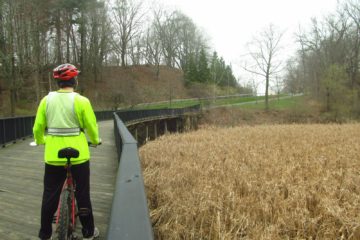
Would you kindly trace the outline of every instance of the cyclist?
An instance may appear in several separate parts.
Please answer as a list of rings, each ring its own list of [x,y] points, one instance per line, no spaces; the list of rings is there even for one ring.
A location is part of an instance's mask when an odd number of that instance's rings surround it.
[[[86,97],[74,92],[77,85],[77,78],[79,71],[74,65],[66,63],[58,66],[53,71],[53,77],[57,82],[60,90],[51,92],[41,100],[37,112],[33,128],[34,139],[37,144],[45,144],[45,151],[44,155],[45,163],[44,186],[41,211],[41,227],[39,233],[40,239],[51,239],[52,231],[52,223],[53,217],[57,209],[62,187],[66,177],[66,171],[64,167],[66,159],[59,159],[57,155],[59,150],[66,147],[72,147],[77,149],[80,153],[79,157],[72,160],[72,171],[76,184],[76,190],[75,194],[78,208],[83,208],[88,209],[89,214],[85,216],[79,216],[82,228],[83,239],[93,239],[99,235],[99,231],[94,225],[94,221],[90,196],[90,167],[89,163],[90,155],[87,139],[85,135],[85,130],[91,144],[100,144],[101,141],[99,137],[98,128],[95,115],[90,102]],[[47,134],[45,137],[45,129],[47,129]]]

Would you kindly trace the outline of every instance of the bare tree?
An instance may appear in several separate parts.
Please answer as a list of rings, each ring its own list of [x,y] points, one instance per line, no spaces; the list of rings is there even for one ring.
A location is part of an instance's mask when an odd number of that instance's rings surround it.
[[[175,59],[176,66],[184,70],[187,64],[187,61],[189,54],[194,54],[199,59],[201,49],[205,49],[206,45],[203,37],[196,26],[190,18],[184,14],[178,11],[175,11],[173,17],[174,24],[176,31],[177,44],[175,47],[175,51],[176,61]]]
[[[108,17],[107,16],[106,9],[103,4],[95,2],[89,10],[89,34],[88,45],[88,58],[87,62],[91,67],[95,82],[102,78],[101,77],[102,66],[105,58],[108,53],[110,48],[109,37],[111,35],[111,31]]]
[[[16,106],[19,94],[19,90],[23,85],[25,80],[24,76],[26,76],[29,70],[27,67],[28,60],[30,56],[30,40],[29,42],[30,26],[29,15],[24,14],[25,11],[29,9],[29,5],[26,5],[26,2],[16,1],[8,1],[0,1],[1,20],[0,23],[0,30],[1,34],[0,39],[0,59],[2,76],[5,80],[5,83],[10,91],[10,115],[14,116],[16,112]]]
[[[351,82],[351,85],[354,89],[355,85],[357,88],[360,84],[360,83],[358,79],[359,71],[360,46],[360,8],[359,1],[349,0],[350,1],[346,2],[344,8],[346,13],[350,18],[355,26],[354,25],[354,30],[349,33],[348,42],[348,43],[351,42],[351,48],[349,54],[349,66]]]
[[[115,5],[113,9],[114,27],[115,34],[113,44],[114,50],[120,55],[121,59],[121,64],[123,67],[126,66],[126,57],[130,42],[140,33],[143,15],[141,12],[141,6],[142,6],[141,2],[136,3],[132,1],[124,0],[116,0]]]
[[[131,61],[133,65],[140,65],[142,61],[143,49],[143,45],[141,41],[141,36],[140,36],[135,39],[133,39],[130,43],[129,53]]]
[[[155,28],[149,28],[145,37],[145,51],[144,55],[147,64],[155,65],[156,67],[156,73],[158,79],[159,77],[160,72],[161,54],[161,49],[160,42],[159,38],[154,29]]]
[[[266,28],[256,37],[253,40],[248,46],[249,50],[249,54],[251,58],[255,63],[251,66],[244,66],[244,69],[247,71],[265,78],[265,107],[267,111],[269,108],[269,85],[271,77],[278,74],[282,63],[277,60],[280,48],[280,41],[284,33],[276,30],[274,25],[271,24]]]
[[[42,71],[43,66],[47,64],[47,43],[46,39],[48,30],[50,25],[49,20],[50,19],[45,10],[49,9],[49,3],[45,0],[35,0],[31,2],[31,11],[30,9],[29,14],[31,25],[31,38],[32,52],[29,60],[33,73],[34,71],[34,82],[36,97],[36,103],[39,103],[41,99],[45,93],[44,89],[42,85]],[[38,8],[39,5],[43,6],[43,10]]]
[[[162,55],[164,56],[166,65],[170,67],[174,67],[175,65],[175,53],[177,46],[177,34],[178,28],[177,30],[174,20],[173,22],[174,16],[173,18],[174,13],[170,14],[170,15],[163,10],[158,10],[155,14],[154,26],[157,34],[160,40],[161,44]]]
[[[305,60],[303,54],[299,52],[299,56],[300,55],[298,59],[294,58],[289,59],[286,64],[284,84],[284,90],[289,93],[293,94],[300,93],[304,93],[304,78],[305,74],[304,71],[305,67],[302,65],[305,64]]]

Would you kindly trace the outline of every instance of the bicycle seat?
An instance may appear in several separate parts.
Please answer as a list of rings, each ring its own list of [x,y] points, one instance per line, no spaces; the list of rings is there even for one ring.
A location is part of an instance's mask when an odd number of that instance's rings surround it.
[[[58,158],[78,158],[79,154],[79,151],[76,149],[69,147],[61,149],[58,152]]]

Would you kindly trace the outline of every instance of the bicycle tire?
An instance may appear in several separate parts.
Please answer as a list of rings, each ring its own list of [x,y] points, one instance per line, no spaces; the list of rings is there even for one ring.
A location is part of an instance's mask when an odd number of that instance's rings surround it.
[[[69,232],[70,220],[71,216],[70,215],[71,207],[70,196],[70,192],[66,190],[61,193],[60,200],[61,201],[59,206],[60,210],[58,224],[56,240],[68,240],[69,238]]]

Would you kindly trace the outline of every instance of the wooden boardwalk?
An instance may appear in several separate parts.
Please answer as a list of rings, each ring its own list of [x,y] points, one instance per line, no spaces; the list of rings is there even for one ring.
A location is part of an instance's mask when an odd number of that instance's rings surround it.
[[[43,158],[43,146],[35,147],[30,147],[29,144],[33,139],[27,139],[0,149],[0,240],[28,240],[39,239],[37,237],[40,224],[40,211],[42,195],[44,167]],[[111,208],[118,163],[113,133],[113,121],[104,121],[99,123],[100,131],[100,135],[103,141],[102,145],[96,148],[91,148],[92,157],[90,161],[91,171],[91,195],[95,221],[95,225],[100,229],[100,239],[105,239]]]

